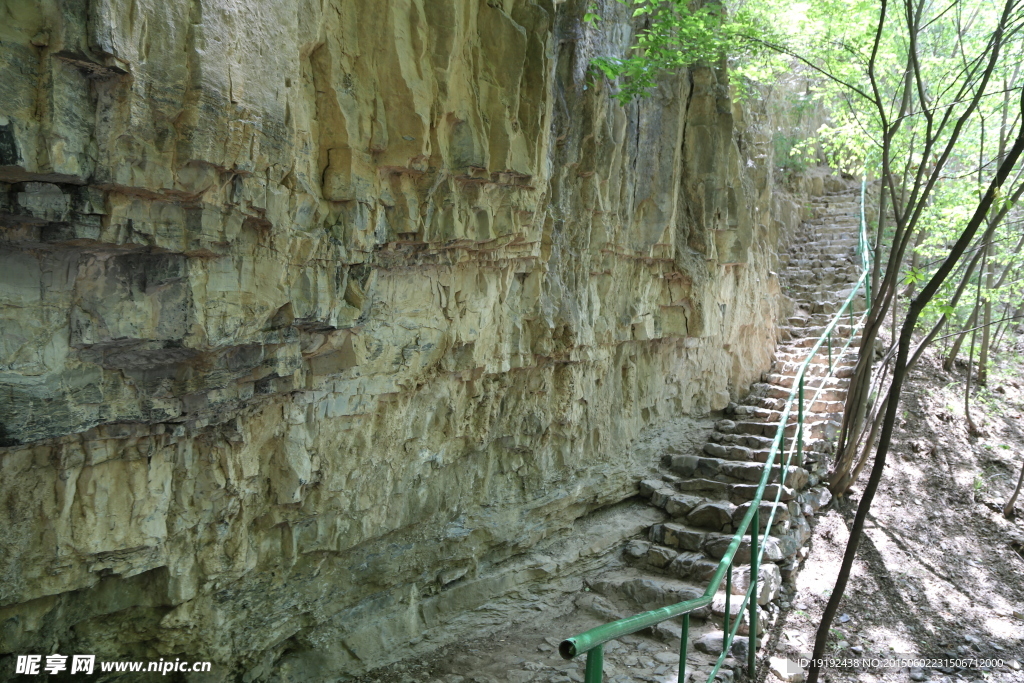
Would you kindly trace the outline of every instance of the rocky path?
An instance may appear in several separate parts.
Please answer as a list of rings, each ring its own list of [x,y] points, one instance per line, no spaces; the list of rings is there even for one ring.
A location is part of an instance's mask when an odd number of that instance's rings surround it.
[[[804,223],[781,276],[795,307],[771,368],[741,404],[728,407],[729,418],[717,422],[701,452],[672,454],[664,457],[660,477],[641,482],[641,495],[673,519],[651,527],[648,541],[633,541],[626,552],[635,568],[657,572],[659,582],[671,585],[678,596],[701,596],[730,543],[735,529],[751,505],[787,400],[802,362],[860,275],[855,252],[859,215],[857,194],[851,191],[818,199],[815,219]],[[762,532],[773,507],[777,507],[770,537],[765,542],[764,562],[759,569],[759,632],[770,626],[778,612],[772,605],[783,582],[794,571],[811,530],[808,520],[830,497],[820,482],[831,439],[838,431],[848,385],[855,365],[859,339],[855,337],[845,355],[838,352],[854,328],[844,323],[833,333],[833,378],[829,378],[829,351],[821,350],[810,363],[804,387],[806,413],[802,459],[795,452],[777,504],[780,468],[776,465],[760,511]],[[710,655],[720,653],[726,598],[723,585],[703,625],[691,629],[695,649]],[[741,596],[749,584],[749,534],[739,549],[733,577],[733,594]],[[731,621],[741,615],[740,635],[748,633],[747,614],[739,615],[740,598],[730,601]],[[795,410],[787,423],[785,445],[788,450],[798,432]],[[748,643],[741,637],[733,645],[733,654],[743,661]],[[616,587],[626,593],[637,580],[633,575]],[[822,392],[810,403],[819,386]]]
[[[782,284],[794,304],[772,366],[740,404],[731,404],[699,449],[668,449],[655,475],[640,482],[640,494],[666,520],[650,526],[646,540],[632,540],[626,547],[623,562],[600,576],[587,578],[572,607],[547,614],[488,639],[448,649],[426,668],[393,667],[362,679],[368,681],[424,680],[453,683],[509,681],[543,683],[583,681],[584,656],[568,662],[558,658],[556,635],[577,633],[598,624],[702,595],[755,493],[795,377],[809,350],[850,292],[860,273],[856,252],[860,195],[852,189],[813,200],[815,218],[804,222],[783,262]],[[780,616],[778,604],[788,593],[785,583],[807,552],[804,546],[811,534],[810,519],[831,497],[820,482],[826,468],[830,439],[836,434],[860,339],[854,339],[845,355],[838,352],[853,330],[845,321],[834,330],[833,378],[828,378],[829,356],[825,348],[812,359],[805,382],[806,412],[802,459],[792,459],[778,504],[773,502],[779,486],[778,464],[761,506],[762,532],[772,507],[778,506],[759,572],[758,633],[763,634]],[[680,624],[674,620],[605,645],[605,682],[677,681]],[[705,681],[721,650],[726,599],[724,585],[711,606],[692,615],[687,680]],[[748,627],[746,614],[718,680],[729,681],[745,672]],[[733,593],[741,596],[749,584],[749,535],[740,547],[733,572]],[[797,434],[795,410],[786,427],[785,447],[789,448]],[[731,620],[739,615],[740,596],[730,600]],[[816,390],[823,385],[817,400],[810,402]],[[494,653],[496,641],[504,655]]]

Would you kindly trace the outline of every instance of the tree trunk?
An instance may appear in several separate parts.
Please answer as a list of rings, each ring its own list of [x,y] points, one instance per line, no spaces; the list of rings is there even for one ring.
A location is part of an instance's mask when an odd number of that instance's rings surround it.
[[[979,310],[975,307],[967,322],[964,326],[962,331],[956,338],[951,349],[949,354],[943,364],[943,369],[948,372],[953,369],[954,362],[959,352],[961,346],[967,335],[972,328],[976,326],[976,322]]]
[[[968,427],[968,432],[976,437],[980,432],[970,414],[970,397],[973,369],[973,362],[977,332],[976,325],[971,331],[971,339],[964,395],[964,403],[965,415]],[[982,248],[982,269],[979,274],[975,307],[975,317],[981,311],[982,307],[981,299],[982,281],[988,264],[987,255],[990,246],[987,242]]]
[[[1024,484],[1024,464],[1022,464],[1021,473],[1014,491],[1004,506],[1003,511],[1004,516],[1011,519],[1014,515],[1014,508],[1016,500]]]
[[[990,338],[990,327],[992,323],[992,316],[991,293],[993,285],[993,272],[994,266],[990,258],[984,272],[986,292],[984,297],[982,337],[978,363],[977,380],[978,385],[983,386],[987,385],[987,372]],[[985,252],[992,248],[988,247]]]

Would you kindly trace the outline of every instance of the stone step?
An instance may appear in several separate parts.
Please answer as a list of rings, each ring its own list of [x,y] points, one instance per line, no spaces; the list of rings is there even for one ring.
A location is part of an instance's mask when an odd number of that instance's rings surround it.
[[[800,284],[783,285],[784,292],[788,298],[799,306],[813,308],[819,303],[823,304],[827,303],[840,307],[846,300],[849,294],[848,288],[852,286],[852,282],[836,282],[832,284],[812,287]]]
[[[805,222],[795,234],[797,238],[808,235],[815,236],[822,236],[839,239],[850,238],[856,239],[856,234],[859,229],[859,220],[843,216],[834,218],[817,217]],[[803,244],[797,240],[792,243],[791,251],[798,250]]]
[[[809,412],[837,415],[841,414],[845,408],[845,400],[846,392],[843,392],[841,397],[836,398],[835,400],[819,399],[814,401],[813,407],[810,405],[811,397],[806,397],[805,409]],[[780,413],[784,409],[787,398],[783,397],[777,398],[764,398],[758,399],[758,404],[754,406],[760,410],[770,411]],[[827,405],[821,406],[822,402]]]
[[[758,434],[747,434],[734,432],[721,432],[716,429],[709,434],[709,442],[732,444],[743,446],[754,449],[766,449],[770,448],[774,438]]]
[[[707,500],[727,500],[735,505],[740,505],[753,499],[758,484],[736,484],[700,478],[682,480],[669,474],[664,474],[661,479],[647,479],[640,482],[639,488],[641,497],[651,501],[652,505],[663,508],[671,496],[677,493],[699,496]],[[782,486],[780,501],[787,502],[797,498],[797,491],[787,486]],[[764,498],[773,501],[779,493],[779,484],[770,484],[765,487]]]
[[[795,327],[802,325],[810,327],[825,327],[835,318],[835,314],[817,313],[811,313],[807,311],[805,316],[799,317],[799,320],[803,322],[792,325]],[[848,325],[848,313],[844,315],[845,319],[844,324]]]
[[[808,413],[833,415],[842,413],[844,409],[844,405],[842,401],[825,401],[820,399],[812,401],[809,399],[805,402],[804,411]],[[785,401],[776,408],[758,407],[752,416],[763,420],[766,422],[780,422]],[[790,423],[794,418],[791,417],[796,414],[799,408],[798,404],[792,409]]]
[[[632,570],[615,569],[585,580],[586,592],[577,597],[576,602],[604,620],[621,618],[632,612],[653,610],[668,605],[694,600],[704,595],[707,589],[707,581],[698,582],[667,575],[664,570],[655,568],[645,561],[650,542],[633,541],[626,548],[627,561],[634,565]],[[722,630],[727,622],[730,629],[739,620],[736,652],[745,653],[750,606],[740,609],[750,582],[749,566],[733,567],[730,600],[726,599],[726,581],[722,582],[711,603],[690,613],[690,635],[695,648],[697,642],[714,657],[721,652]],[[775,599],[781,586],[782,574],[777,565],[767,562],[759,568],[754,618],[759,634],[771,627],[772,617],[762,607]],[[653,627],[651,635],[662,640],[678,639],[681,634],[677,623],[670,621]],[[644,565],[644,570],[638,571],[638,564]],[[625,612],[618,611],[620,606],[625,607]],[[716,643],[719,650],[711,652]],[[724,619],[728,609],[729,620]]]
[[[794,282],[789,282],[787,286],[788,294],[792,299],[804,295],[819,295],[831,299],[838,299],[843,302],[849,295],[853,288],[851,284],[857,280],[849,281],[839,281],[825,282],[823,277],[821,280],[812,283]]]
[[[773,422],[769,421],[763,422],[751,420],[722,420],[716,423],[715,430],[726,434],[733,433],[741,434],[762,435],[773,439],[780,425],[778,421]],[[804,434],[816,438],[825,438],[823,431],[827,426],[834,424],[834,420],[827,418],[804,418]],[[790,417],[785,429],[785,436],[794,436],[797,426],[797,417],[794,412]]]
[[[793,251],[798,253],[798,250],[806,250],[818,247],[826,248],[831,247],[828,251],[834,251],[841,247],[845,248],[859,245],[860,241],[857,236],[851,236],[841,229],[831,230],[814,229],[806,231],[800,236],[811,238],[802,240],[795,245]]]
[[[801,307],[812,305],[819,302],[841,304],[845,302],[849,294],[849,290],[855,283],[856,279],[849,279],[842,277],[826,283],[822,281],[810,284],[795,279],[782,284],[783,291],[787,297]]]
[[[663,569],[680,578],[702,581],[708,580],[717,569],[718,563],[728,550],[735,536],[731,533],[696,528],[691,525],[672,522],[664,522],[651,526],[648,532],[648,539],[651,543],[647,557],[653,566]],[[765,514],[758,540],[765,550],[762,560],[769,562],[778,562],[792,556],[810,536],[810,527],[799,505],[795,502],[783,505],[766,504],[765,511],[777,506],[780,511],[791,507],[795,509],[796,519],[774,520],[772,535],[762,536],[768,518]],[[743,534],[734,557],[734,565],[750,565],[750,534]],[[742,519],[742,515],[737,518],[737,523]]]
[[[850,379],[854,376],[855,366],[843,366],[837,369],[833,373],[834,377],[827,377],[820,373],[808,372],[805,376],[805,380],[804,385],[805,389],[809,387],[817,388],[823,381],[827,385],[832,380]],[[766,373],[762,377],[762,381],[771,384],[782,387],[790,388],[794,385],[795,375],[783,373]]]
[[[809,277],[796,276],[782,280],[783,291],[790,299],[801,302],[811,297],[829,302],[844,302],[848,296],[851,288],[855,285],[859,276],[855,277],[841,274],[837,276],[822,277],[812,281]]]
[[[818,260],[832,262],[837,260],[850,259],[850,265],[855,265],[853,258],[857,255],[858,243],[846,244],[830,244],[845,239],[838,234],[823,233],[818,231],[812,231],[796,237],[795,246],[787,253],[786,263],[790,266],[799,261],[806,260]],[[856,258],[856,264],[860,264],[860,259]]]
[[[830,374],[826,363],[809,364],[804,373],[805,386],[811,386],[810,382],[832,379],[850,379],[855,373],[856,365],[852,364],[835,365]],[[801,364],[794,363],[791,370],[780,372],[770,372],[765,376],[761,379],[785,387],[792,386],[792,382],[780,382],[774,378],[779,377],[793,379]]]
[[[796,351],[777,350],[777,357],[769,371],[779,374],[785,374],[781,368],[792,366],[796,370],[805,362],[807,356],[804,348]],[[834,346],[831,359],[831,365],[833,369],[840,367],[851,367],[856,368],[857,360],[856,353],[859,349],[848,348],[840,355],[840,349]],[[808,373],[816,377],[822,374],[821,368],[828,373],[830,361],[827,348],[816,353],[808,364],[808,368],[815,368],[814,373]]]
[[[824,386],[823,392],[828,391],[846,391],[851,381],[849,377],[832,377],[810,376],[805,378],[804,387],[804,397],[809,400],[818,388]],[[774,397],[787,397],[794,384],[791,377],[782,382],[763,381],[772,376],[770,373],[762,377],[762,381],[751,386],[751,397],[765,396]]]
[[[803,222],[810,225],[823,224],[841,226],[859,227],[860,221],[860,214],[859,207],[855,208],[851,207],[828,207],[830,208],[817,209],[815,217]]]
[[[818,313],[825,314],[833,318],[845,301],[845,296],[842,300],[834,301],[819,301],[810,303],[809,307],[812,313]],[[852,302],[853,314],[858,317],[865,309],[865,301],[862,293],[854,298]],[[844,317],[849,315],[849,307],[843,313]]]
[[[788,254],[782,261],[784,265],[784,272],[790,275],[799,273],[798,268],[833,268],[845,270],[858,267],[860,263],[856,245],[828,246],[816,246],[816,242],[820,242],[824,239],[818,235],[808,235],[801,238],[801,246]]]
[[[803,230],[798,232],[791,248],[791,253],[798,253],[803,248],[805,243],[798,238],[802,237],[842,240],[851,239],[856,243],[858,239],[855,233],[859,229],[858,220],[850,221],[847,217],[835,220],[819,219],[805,223]]]
[[[859,280],[860,274],[844,266],[824,266],[817,269],[787,269],[783,271],[782,276],[787,287],[791,289],[805,285],[844,284],[851,285]]]
[[[823,286],[845,286],[852,287],[860,277],[860,273],[847,273],[845,264],[840,263],[826,264],[813,268],[785,269],[780,274],[780,280],[784,289],[790,297],[810,291],[817,291],[809,288],[819,288]],[[813,270],[826,271],[821,273],[814,274]]]
[[[839,282],[855,283],[861,276],[858,268],[848,256],[834,256],[825,257],[813,255],[809,255],[803,258],[792,258],[778,273],[781,282],[788,287],[800,284],[828,284]]]
[[[674,577],[707,583],[718,569],[718,561],[709,557],[704,552],[688,551],[679,551],[656,544],[652,544],[645,559],[649,565],[662,569]]]
[[[859,212],[859,197],[855,197],[851,195],[838,195],[830,202],[824,202],[822,206],[818,206],[819,210],[846,210]]]
[[[782,408],[777,410],[773,409],[757,408],[748,414],[746,418],[750,421],[757,422],[759,421],[765,424],[778,424],[782,418]],[[790,415],[787,419],[787,424],[792,424],[796,422],[796,416],[794,411],[791,411]]]
[[[841,252],[830,251],[825,253],[810,251],[795,251],[788,256],[786,270],[824,268],[855,268],[859,262],[854,263],[852,250],[845,250]]]
[[[813,361],[807,364],[805,371],[805,376],[818,376],[827,375],[831,372],[839,376],[839,370],[845,368],[856,368],[856,359],[848,356],[841,358],[833,358],[830,368],[826,352],[825,357],[818,361]],[[770,374],[794,375],[803,367],[805,361],[802,358],[798,360],[780,359],[773,361],[769,371]]]
[[[840,359],[856,361],[859,347],[852,344],[843,352],[843,347],[847,341],[846,337],[834,338],[832,339],[831,358],[833,363]],[[784,348],[780,346],[775,353],[776,360],[783,360],[797,362],[803,362],[808,356],[809,351],[805,348]],[[829,348],[826,340],[812,358],[812,363],[829,363]]]
[[[804,256],[810,254],[816,254],[820,258],[825,258],[829,259],[848,256],[856,251],[859,245],[859,240],[844,238],[816,233],[811,233],[797,237],[800,239],[799,248],[791,252],[793,256]]]
[[[824,228],[815,228],[799,236],[794,246],[789,252],[790,256],[796,258],[805,257],[809,254],[816,254],[823,258],[831,259],[849,257],[856,253],[860,243],[858,239],[848,237],[843,230],[830,231]]]
[[[834,363],[830,371],[827,363],[813,363],[808,365],[804,371],[805,387],[811,379],[816,379],[832,377],[843,379],[850,379],[856,371],[856,365],[849,363],[844,364]],[[787,377],[795,377],[803,363],[790,362],[782,364],[782,367],[773,367],[769,374]]]
[[[858,221],[849,221],[845,218],[837,221],[818,219],[813,222],[807,222],[802,230],[797,231],[789,253],[800,253],[805,247],[807,239],[853,240],[854,244],[859,242],[858,238],[852,234],[859,228]]]
[[[727,551],[733,539],[733,534],[696,529],[686,525],[669,522],[652,525],[647,536],[656,559],[651,563],[658,568],[667,568],[683,554],[682,560],[687,566],[670,570],[675,576],[705,581],[717,570],[719,561]],[[758,537],[765,545],[764,559],[771,562],[782,561],[784,557],[778,536]],[[750,558],[749,535],[744,535],[734,556],[735,564],[749,564]],[[652,555],[648,554],[649,562]]]
[[[709,434],[709,442],[744,446],[751,449],[769,451],[775,438],[760,435],[740,434],[730,434],[714,431]],[[822,439],[814,440],[807,438],[804,442],[804,452],[829,453],[828,441]],[[786,450],[793,446],[795,438],[783,438],[782,449]],[[666,458],[666,466],[670,465],[671,455]],[[794,466],[802,464],[794,462]]]
[[[774,438],[757,435],[737,434],[725,434],[718,432],[711,432],[708,440],[718,443],[743,445],[749,448],[770,451]],[[803,442],[803,450],[805,454],[818,453],[831,453],[832,449],[829,440],[820,438],[812,439],[806,433]],[[780,445],[781,452],[784,453],[793,447],[796,442],[795,437],[784,437]],[[663,466],[667,467],[671,465],[671,454],[663,458]],[[840,424],[840,419],[838,415],[834,418],[835,424]],[[794,465],[803,465],[798,462],[790,462]],[[776,462],[780,462],[781,455],[778,455]],[[754,439],[761,439],[760,443]]]
[[[734,504],[739,505],[753,500],[757,490],[758,484],[732,484],[729,490],[729,500]],[[787,486],[782,486],[780,495],[778,483],[766,485],[763,495],[763,499],[774,501],[778,497],[780,501],[787,502],[795,499],[797,495],[795,490]]]
[[[849,307],[843,308],[847,300],[847,294],[841,293],[835,294],[825,291],[817,292],[792,292],[788,294],[790,300],[796,305],[816,313],[830,314],[829,318],[834,318],[839,311],[843,310],[842,316],[849,316]],[[863,310],[863,295],[860,294],[854,298],[854,316],[858,317]]]
[[[708,442],[702,447],[700,455],[706,455],[712,457],[716,457],[725,460],[729,460],[766,463],[770,455],[770,450],[766,449],[752,449],[742,445],[717,442]]]
[[[851,232],[860,227],[860,214],[859,207],[854,208],[852,207],[831,207],[816,210],[814,217],[804,223],[812,225],[820,225],[832,227],[842,227],[849,228]]]
[[[817,233],[810,233],[797,237],[799,246],[791,251],[789,255],[790,262],[800,259],[831,261],[855,256],[859,245],[858,240],[850,240],[829,235],[824,235]]]
[[[831,237],[817,234],[810,234],[799,237],[799,247],[791,251],[786,262],[787,270],[791,270],[798,261],[820,261],[826,266],[845,268],[859,265],[860,259],[857,252],[858,248],[858,242],[849,242]]]
[[[584,581],[590,591],[603,597],[634,604],[636,609],[646,611],[699,598],[705,593],[707,582],[702,584],[660,574],[646,574],[638,577],[634,571],[614,570]],[[626,546],[626,561],[644,561],[651,544],[647,541],[634,541]],[[691,616],[696,619],[708,619],[713,607],[709,605],[692,612]],[[737,570],[733,583],[747,581],[740,593],[749,585],[749,570],[744,574]],[[771,586],[774,579],[773,571],[759,572],[759,580]]]
[[[851,237],[856,240],[856,232],[859,228],[859,219],[851,219],[846,216],[832,218],[818,217],[807,221],[803,224],[802,229],[797,231],[796,236],[807,235],[819,235],[837,238]],[[800,241],[795,241],[790,250],[798,250],[801,245]]]
[[[725,460],[718,458],[684,454],[671,456],[669,468],[672,473],[681,477],[711,479],[728,483],[759,483],[764,471],[765,464],[760,463]],[[810,472],[798,466],[790,466],[787,471],[784,484],[796,490],[802,489],[810,479]],[[778,482],[781,467],[777,464],[772,466],[768,484]]]
[[[834,279],[830,282],[823,278],[815,282],[788,282],[787,287],[787,294],[792,298],[811,295],[824,297],[830,301],[835,300],[844,301],[854,289],[856,279],[839,281]]]
[[[839,253],[831,252],[826,254],[797,252],[791,255],[787,261],[786,266],[783,270],[783,275],[790,273],[794,275],[809,272],[819,271],[830,268],[843,271],[858,267],[852,260],[853,253]]]

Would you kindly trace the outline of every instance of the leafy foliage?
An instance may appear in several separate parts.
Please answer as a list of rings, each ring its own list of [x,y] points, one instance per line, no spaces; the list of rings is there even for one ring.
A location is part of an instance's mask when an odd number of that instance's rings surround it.
[[[603,56],[593,59],[593,65],[610,80],[619,83],[620,88],[614,96],[622,103],[647,95],[654,89],[658,75],[664,72],[695,65],[713,66],[731,61],[744,76],[757,70],[754,57],[768,58],[772,54],[767,45],[767,36],[774,35],[770,24],[761,13],[738,8],[730,13],[719,2],[710,2],[694,7],[680,0],[615,0],[627,7],[632,17],[642,22],[629,53],[624,56]],[[596,4],[592,3],[584,15],[584,21],[594,27],[603,20]],[[758,36],[762,40],[752,41],[750,36]]]

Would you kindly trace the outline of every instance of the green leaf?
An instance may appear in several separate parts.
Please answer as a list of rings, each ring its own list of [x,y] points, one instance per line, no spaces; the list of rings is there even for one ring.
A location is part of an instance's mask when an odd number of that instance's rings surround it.
[[[925,273],[911,266],[908,271],[904,281],[904,284],[908,285],[923,281],[926,279]]]

